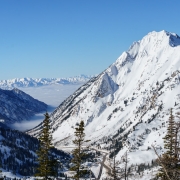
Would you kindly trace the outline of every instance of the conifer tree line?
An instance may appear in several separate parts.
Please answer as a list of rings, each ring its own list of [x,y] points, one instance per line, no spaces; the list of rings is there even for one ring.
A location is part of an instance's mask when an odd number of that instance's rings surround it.
[[[161,168],[160,168],[156,178],[162,180],[180,180],[180,158],[179,160],[180,152],[180,148],[179,143],[178,134],[180,130],[180,123],[175,123],[175,118],[173,114],[173,110],[171,108],[168,122],[167,133],[164,139],[164,147],[166,150],[166,152],[160,156],[158,155],[154,146],[153,147],[155,151],[158,156],[158,163]],[[52,137],[50,131],[50,125],[49,116],[46,112],[45,117],[44,124],[40,139],[41,142],[40,147],[38,154],[38,158],[39,164],[37,176],[43,177],[44,179],[48,179],[48,177],[55,176],[58,171],[57,166],[57,159],[53,159],[55,158],[50,155],[50,150],[52,147]],[[82,120],[75,129],[75,138],[73,141],[75,148],[72,153],[73,157],[71,161],[72,165],[70,169],[75,172],[73,179],[78,180],[81,178],[85,178],[88,173],[87,168],[83,167],[83,163],[85,162],[87,154],[85,152],[83,146],[85,142],[88,142],[88,140],[85,140],[84,123]],[[130,170],[128,167],[128,154],[127,150],[124,156],[123,156],[121,161],[116,161],[114,155],[113,160],[111,166],[111,170],[109,174],[110,178],[107,178],[114,180],[123,179],[127,180],[129,175],[131,175]],[[119,169],[120,162],[123,167],[124,168]]]
[[[36,176],[39,177],[43,177],[44,180],[46,180],[52,177],[57,177],[58,175],[58,167],[60,162],[53,156],[52,155],[51,150],[53,146],[52,143],[52,138],[50,126],[50,118],[48,114],[49,113],[45,113],[45,118],[43,122],[43,128],[41,132],[41,134],[39,138],[40,142],[40,147],[37,153],[38,157],[39,167],[38,165]],[[82,166],[86,159],[87,155],[83,146],[87,142],[89,142],[89,140],[85,140],[84,126],[84,122],[82,120],[75,129],[75,138],[73,141],[75,148],[72,153],[73,157],[71,161],[73,166],[69,169],[75,172],[73,179],[78,180],[83,177],[84,177],[88,174],[88,170]]]
[[[0,155],[0,167],[7,171],[11,170],[15,174],[20,174],[25,176],[34,174],[34,171],[37,166],[36,160],[36,156],[31,152],[35,152],[38,148],[38,145],[39,141],[35,138],[31,137],[31,136],[15,130],[7,129],[0,127],[0,134],[3,138],[0,145],[1,146]],[[2,147],[6,147],[10,150],[9,151],[5,148]],[[20,161],[21,163],[17,162]]]
[[[180,180],[180,121],[175,121],[175,117],[173,114],[173,110],[171,107],[170,112],[169,118],[168,120],[167,133],[163,139],[164,139],[164,147],[166,151],[161,156],[157,154],[156,148],[152,145],[153,148],[155,152],[158,157],[157,162],[160,167],[160,168],[154,179],[155,180]],[[129,175],[133,175],[130,172],[130,168],[127,168],[128,159],[128,155],[126,151],[123,161],[117,161],[116,162],[116,157],[115,155],[112,159],[111,165],[110,163],[111,171],[108,173],[110,177],[105,179],[119,180],[124,179],[122,180],[127,180]],[[124,169],[119,167],[120,163],[121,164],[121,166],[124,161]]]
[[[43,126],[42,130],[40,134],[39,140],[35,140],[39,143],[34,143],[34,139],[32,142],[30,140],[30,145],[35,149],[37,149],[37,144],[39,144],[39,149],[37,153],[37,163],[33,164],[32,161],[26,160],[26,162],[30,165],[22,167],[17,165],[16,169],[14,166],[12,167],[14,174],[18,173],[22,171],[22,175],[26,175],[27,171],[31,172],[31,176],[34,172],[37,177],[42,177],[46,180],[52,177],[58,177],[58,168],[60,167],[60,163],[59,159],[54,151],[52,143],[52,137],[50,123],[50,118],[48,113],[46,113],[45,118],[43,122]],[[152,146],[154,150],[158,157],[157,161],[160,167],[159,171],[155,179],[162,180],[180,180],[180,141],[179,137],[180,133],[180,122],[176,122],[176,117],[173,113],[173,109],[170,109],[170,113],[168,121],[167,132],[164,138],[164,147],[166,152],[159,156],[154,146]],[[72,165],[70,169],[75,172],[73,179],[78,180],[81,178],[87,178],[89,172],[86,167],[83,166],[87,158],[87,154],[84,144],[90,140],[85,140],[84,123],[82,120],[77,126],[74,133],[75,137],[73,141],[75,148],[72,153]],[[114,154],[113,159],[111,166],[111,171],[109,174],[109,179],[117,180],[119,179],[128,180],[128,176],[132,175],[128,167],[128,153],[127,151],[121,161],[116,161]],[[0,129],[1,135],[6,136],[13,139],[12,130],[7,131]],[[22,158],[20,153],[16,153],[18,158]],[[119,171],[118,166],[123,164],[123,169],[122,167]],[[1,164],[7,163],[5,161],[1,162]],[[21,171],[17,172],[17,167]],[[21,137],[20,136],[17,131],[17,136]],[[9,142],[3,142],[7,145]],[[13,161],[13,158],[7,161]],[[12,148],[12,153],[15,153]],[[36,157],[33,157],[35,161]],[[21,141],[17,143],[22,143]],[[29,135],[26,136],[29,137]]]
[[[40,146],[40,140],[20,131],[10,129],[6,129],[2,127],[0,127],[0,136],[2,137],[0,140],[0,167],[4,169],[6,171],[11,171],[14,175],[18,174],[24,176],[33,176],[36,172],[36,170],[38,166],[36,153]],[[62,163],[69,162],[70,162],[70,155],[66,153],[63,151],[52,148],[51,151],[52,156],[56,155],[56,156],[60,158]]]

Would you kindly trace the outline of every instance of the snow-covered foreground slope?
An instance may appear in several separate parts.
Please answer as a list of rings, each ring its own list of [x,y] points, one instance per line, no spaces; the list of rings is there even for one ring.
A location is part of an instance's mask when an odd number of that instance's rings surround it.
[[[180,79],[179,75],[180,69],[180,37],[175,34],[162,31],[160,32],[152,32],[147,35],[140,41],[134,43],[127,52],[125,52],[109,67],[103,72],[89,81],[63,102],[59,106],[51,115],[54,142],[57,148],[66,145],[71,145],[76,124],[82,120],[84,120],[86,126],[85,131],[88,139],[90,139],[92,144],[108,150],[116,154],[119,159],[127,149],[129,152],[129,164],[149,162],[156,157],[151,147],[151,144],[157,144],[159,153],[163,152],[163,138],[166,132],[167,121],[169,114],[169,108],[174,107],[174,114],[180,110]],[[32,135],[38,136],[40,126],[28,132]]]
[[[67,78],[18,78],[7,80],[0,80],[0,88],[5,89],[21,88],[26,87],[37,87],[46,85],[59,84],[63,85],[66,84],[81,84],[86,82],[93,76],[81,75],[79,76],[78,76]]]

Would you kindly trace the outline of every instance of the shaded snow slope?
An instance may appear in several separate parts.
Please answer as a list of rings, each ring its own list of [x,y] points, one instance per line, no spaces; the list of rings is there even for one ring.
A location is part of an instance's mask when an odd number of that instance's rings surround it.
[[[20,90],[16,88],[12,89],[14,90],[4,90],[0,89],[0,121],[5,124],[8,125],[9,125],[15,122],[19,122],[21,121],[29,118],[37,113],[44,111],[45,112],[47,108],[47,105],[44,103],[33,98],[27,94]]]
[[[180,38],[175,34],[164,31],[152,32],[147,35],[141,40],[132,44],[128,51],[123,53],[110,67],[96,77],[93,78],[80,88],[63,102],[59,106],[51,115],[54,142],[57,147],[72,144],[73,136],[76,124],[82,120],[84,120],[86,126],[85,129],[88,139],[91,139],[92,144],[108,150],[116,153],[118,159],[127,149],[129,152],[130,163],[136,163],[149,162],[156,157],[151,148],[151,144],[157,144],[159,153],[163,153],[163,142],[162,138],[165,136],[168,116],[169,116],[169,108],[174,107],[174,113],[178,112],[180,108],[180,87],[179,83],[180,79],[179,75],[180,69]],[[38,136],[41,125],[28,132],[32,135]]]
[[[18,176],[19,175],[26,176],[30,176],[34,175],[35,171],[34,171],[37,167],[37,151],[39,148],[40,141],[39,140],[19,131],[15,130],[5,129],[1,127],[0,128],[0,160],[1,166],[3,173],[6,177],[10,177],[10,172]],[[70,155],[62,151],[56,149],[52,149],[52,150],[54,157],[59,159],[64,166],[65,167],[67,166],[70,160]],[[8,171],[9,173],[5,172],[3,171]]]

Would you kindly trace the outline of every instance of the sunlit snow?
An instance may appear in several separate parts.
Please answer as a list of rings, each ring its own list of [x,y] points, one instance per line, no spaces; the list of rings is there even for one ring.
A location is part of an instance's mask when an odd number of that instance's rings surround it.
[[[79,89],[76,93],[71,96],[60,106],[52,113],[51,118],[54,131],[53,135],[55,146],[67,146],[71,145],[76,124],[82,120],[84,120],[86,126],[85,129],[87,137],[97,144],[100,144],[101,148],[107,149],[114,145],[112,140],[108,141],[106,139],[111,139],[123,142],[123,147],[116,156],[118,160],[128,149],[129,157],[129,164],[138,163],[147,163],[156,158],[156,156],[151,147],[152,144],[156,145],[158,153],[162,153],[164,149],[163,146],[163,138],[166,130],[169,108],[174,107],[174,113],[179,112],[180,104],[180,80],[179,76],[180,70],[180,40],[179,36],[163,31],[159,32],[151,32],[140,41],[134,43],[127,52],[125,52],[108,68],[98,76]],[[115,136],[120,129],[124,130],[116,136]],[[37,133],[35,128],[30,134]]]

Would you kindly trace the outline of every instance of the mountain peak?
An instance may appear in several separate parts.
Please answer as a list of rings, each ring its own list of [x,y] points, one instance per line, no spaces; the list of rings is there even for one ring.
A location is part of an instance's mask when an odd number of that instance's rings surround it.
[[[157,31],[153,31],[149,33],[148,34],[148,35],[143,38],[142,41],[145,39],[149,41],[151,40],[149,39],[153,39],[156,43],[157,41],[160,42],[166,43],[169,42],[169,44],[172,48],[173,47],[180,45],[180,38],[177,34],[168,32],[168,31],[163,30],[158,32]]]
[[[150,145],[156,143],[162,148],[158,149],[159,153],[163,153],[163,138],[166,132],[169,108],[174,107],[174,113],[178,112],[180,108],[180,40],[178,35],[164,31],[157,32],[153,31],[137,42],[134,42],[127,52],[123,52],[121,56],[110,66],[102,73],[89,81],[81,87],[73,94],[64,101],[51,115],[54,141],[57,146],[63,146],[72,143],[74,126],[78,122],[83,119],[86,124],[86,135],[91,139],[91,143],[111,152],[111,155],[117,153],[117,158],[121,158],[123,154],[127,149],[129,153],[129,163],[145,163],[145,158],[147,163],[151,162],[156,157]],[[40,126],[28,132],[32,135],[38,134]]]
[[[139,51],[141,51],[145,50],[146,52],[151,50],[154,51],[159,49],[163,49],[169,45],[171,47],[175,47],[180,45],[180,38],[177,34],[168,32],[168,31],[163,30],[158,32],[157,31],[153,31],[147,34],[147,35],[142,38],[142,40],[136,41],[132,44],[127,52],[128,53],[130,54],[133,59],[134,59]],[[152,53],[151,51],[150,53]]]

